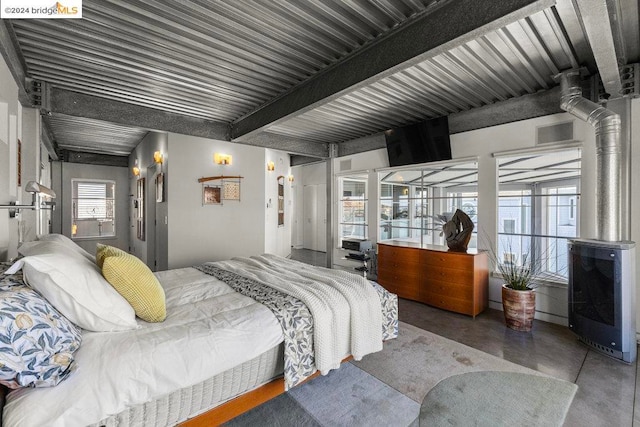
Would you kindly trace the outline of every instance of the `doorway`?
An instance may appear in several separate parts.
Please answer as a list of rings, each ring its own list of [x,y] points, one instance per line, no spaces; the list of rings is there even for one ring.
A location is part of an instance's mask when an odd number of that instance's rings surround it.
[[[326,240],[326,214],[327,210],[326,197],[326,184],[312,184],[304,186],[303,195],[303,216],[304,220],[303,233],[303,248],[322,252],[326,252],[327,248]]]

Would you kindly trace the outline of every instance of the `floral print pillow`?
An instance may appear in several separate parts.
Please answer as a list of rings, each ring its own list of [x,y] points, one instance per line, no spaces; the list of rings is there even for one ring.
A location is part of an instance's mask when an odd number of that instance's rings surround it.
[[[0,383],[12,389],[23,387],[44,387],[55,386],[69,375],[75,367],[73,353],[79,348],[81,340],[81,330],[63,316],[40,295],[22,282],[20,274],[10,276],[0,276]]]

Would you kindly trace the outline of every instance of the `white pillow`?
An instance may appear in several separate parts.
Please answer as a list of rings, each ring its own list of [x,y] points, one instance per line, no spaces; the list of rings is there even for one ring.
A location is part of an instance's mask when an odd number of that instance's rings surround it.
[[[54,241],[41,241],[37,240],[30,242],[25,242],[18,247],[19,254],[26,256],[38,255],[54,253],[61,254],[81,260],[85,260],[85,257],[77,251],[67,245]]]
[[[54,307],[75,324],[86,330],[102,332],[127,330],[136,328],[135,312],[128,302],[103,278],[97,266],[87,260],[56,253],[24,257],[23,264],[24,279],[27,284],[42,294]]]
[[[44,235],[40,235],[36,238],[40,241],[54,241],[64,245],[73,250],[77,252],[95,264],[95,256],[90,253],[81,247],[76,243],[72,240],[66,236],[59,234],[46,234]]]

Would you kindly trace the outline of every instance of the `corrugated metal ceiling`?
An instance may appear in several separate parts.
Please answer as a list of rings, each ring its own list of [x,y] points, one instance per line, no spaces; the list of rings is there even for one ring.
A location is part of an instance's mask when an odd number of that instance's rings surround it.
[[[272,132],[324,142],[342,141],[427,118],[439,117],[550,88],[555,85],[552,76],[565,69],[577,67],[579,62],[559,20],[557,13],[548,9],[431,58],[417,65],[398,72],[367,87],[354,91],[320,107],[283,123],[267,128]],[[331,129],[318,128],[317,123],[331,123]]]
[[[53,20],[17,20],[12,23],[31,76],[62,88],[186,115],[224,121],[232,121],[347,55],[413,15],[424,11],[436,0],[379,0],[368,2],[314,1],[261,1],[255,2],[229,1],[96,1],[84,0],[83,19]]]
[[[311,0],[216,1],[104,0],[83,0],[83,19],[15,20],[11,22],[30,77],[63,89],[193,117],[229,122],[245,115],[413,18],[426,13],[446,0],[371,0],[365,1]],[[558,0],[557,5],[454,48],[364,87],[349,92],[330,102],[266,128],[269,132],[317,142],[339,142],[374,133],[394,126],[461,111],[549,88],[555,84],[551,76],[562,70],[594,62],[571,0]],[[50,117],[52,131],[60,146],[112,154],[125,152],[138,131],[101,132],[104,125],[85,120]],[[123,136],[123,144],[114,143],[114,135]]]
[[[59,148],[65,150],[98,153],[105,153],[123,156],[128,155],[144,137],[149,131],[97,120],[57,114],[53,116],[47,116],[43,119],[57,139]]]

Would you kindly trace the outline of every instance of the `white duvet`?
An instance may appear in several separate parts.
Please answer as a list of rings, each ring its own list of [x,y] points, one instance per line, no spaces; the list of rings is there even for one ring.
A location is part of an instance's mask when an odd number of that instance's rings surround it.
[[[323,374],[339,367],[342,360],[350,354],[358,361],[365,355],[382,350],[382,312],[380,299],[376,291],[365,278],[343,271],[315,267],[273,255],[266,255],[247,258],[235,258],[231,260],[214,262],[210,264],[269,285],[304,302],[312,314],[314,323],[314,347],[316,368]]]
[[[269,309],[251,299],[235,292],[225,284],[193,268],[186,268],[156,273],[166,292],[167,318],[163,323],[151,324],[138,320],[142,328],[130,331],[106,333],[84,332],[82,346],[76,354],[77,370],[65,381],[53,388],[26,389],[15,390],[8,395],[3,416],[3,425],[12,427],[45,426],[82,426],[97,422],[130,406],[152,400],[178,389],[191,386],[256,357],[282,341],[282,330],[275,317]]]

